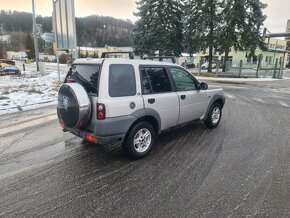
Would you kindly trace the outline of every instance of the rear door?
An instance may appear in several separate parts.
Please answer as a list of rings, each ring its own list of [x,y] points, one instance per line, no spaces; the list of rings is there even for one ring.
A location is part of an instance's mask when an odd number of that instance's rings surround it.
[[[183,69],[178,67],[169,67],[171,75],[174,81],[176,88],[176,92],[179,98],[180,104],[180,114],[178,124],[180,124],[194,120],[199,119],[204,115],[206,109],[207,101],[207,95],[205,90],[199,90],[197,89],[199,82],[189,73]]]
[[[141,84],[142,90],[142,94],[144,102],[145,109],[152,109],[158,113],[161,121],[161,130],[163,130],[176,125],[178,120],[179,114],[179,103],[178,96],[173,89],[173,85],[170,80],[166,67],[162,66],[140,66]]]

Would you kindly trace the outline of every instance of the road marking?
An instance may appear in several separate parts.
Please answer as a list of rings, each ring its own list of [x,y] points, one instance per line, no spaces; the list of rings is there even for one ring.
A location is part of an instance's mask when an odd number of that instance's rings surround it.
[[[231,99],[235,99],[235,96],[227,93],[226,92],[225,96]]]
[[[278,101],[280,105],[284,106],[285,107],[290,107],[289,105],[283,102],[279,101]]]
[[[265,103],[267,102],[259,98],[252,98],[252,99],[261,103]]]
[[[38,119],[23,123],[19,124],[16,123],[15,125],[8,127],[0,128],[0,135],[4,135],[8,133],[18,131],[27,128],[43,123],[51,121],[57,119],[57,118],[56,114],[54,114],[52,115]]]

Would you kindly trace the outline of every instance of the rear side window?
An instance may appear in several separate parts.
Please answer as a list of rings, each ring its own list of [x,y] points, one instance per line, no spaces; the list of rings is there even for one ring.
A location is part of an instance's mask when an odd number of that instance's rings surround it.
[[[166,69],[163,67],[141,67],[142,86],[143,88],[142,93],[145,94],[161,93],[170,92],[172,91],[171,85]]]
[[[111,66],[110,64],[109,75],[109,95],[112,97],[117,97],[132,96],[136,95],[136,84],[134,67],[132,65],[122,64],[112,64]]]

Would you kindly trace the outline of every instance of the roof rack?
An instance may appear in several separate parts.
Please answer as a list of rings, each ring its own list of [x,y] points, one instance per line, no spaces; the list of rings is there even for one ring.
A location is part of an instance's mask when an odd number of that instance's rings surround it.
[[[172,63],[176,63],[176,58],[173,56],[150,56],[148,57],[143,57],[144,60],[148,60],[147,59],[151,60],[158,59],[159,61],[163,61],[163,59],[171,59]]]
[[[116,55],[121,54],[128,54],[130,59],[134,59],[134,55],[133,52],[117,51],[115,52],[103,52],[101,56],[101,58],[113,58],[111,57],[117,58],[118,56]]]

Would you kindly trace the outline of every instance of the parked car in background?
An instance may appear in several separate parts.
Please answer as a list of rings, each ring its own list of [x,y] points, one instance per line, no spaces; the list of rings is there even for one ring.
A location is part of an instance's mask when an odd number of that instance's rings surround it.
[[[15,62],[10,60],[0,59],[0,75],[21,75],[21,71],[15,66]]]
[[[208,69],[209,65],[209,62],[205,62],[205,63],[201,65],[201,69]],[[212,63],[212,69],[215,69],[217,65],[215,64],[217,63]]]
[[[182,62],[181,66],[187,69],[195,68],[197,66],[192,62]]]

